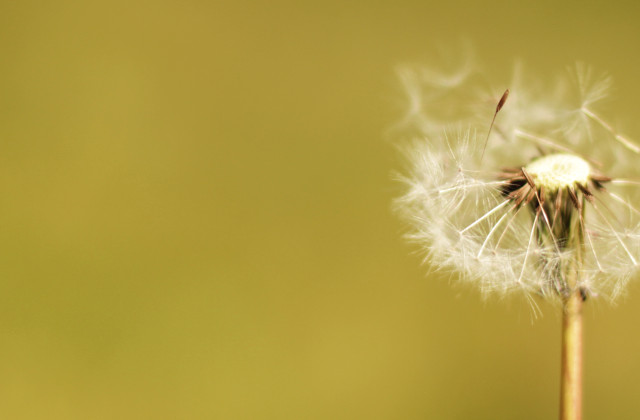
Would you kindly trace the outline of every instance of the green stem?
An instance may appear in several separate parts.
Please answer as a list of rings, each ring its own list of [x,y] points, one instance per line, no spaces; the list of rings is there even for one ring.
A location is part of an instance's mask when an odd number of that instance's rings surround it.
[[[582,420],[582,383],[583,373],[582,364],[583,342],[583,322],[582,313],[583,299],[579,289],[575,288],[568,297],[564,300],[563,311],[562,344],[561,381],[560,420]]]

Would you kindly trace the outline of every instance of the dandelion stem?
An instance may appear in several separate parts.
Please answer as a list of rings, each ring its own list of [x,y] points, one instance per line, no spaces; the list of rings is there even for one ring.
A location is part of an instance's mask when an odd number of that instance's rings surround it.
[[[583,298],[579,289],[576,287],[564,301],[563,310],[562,345],[561,380],[560,420],[582,420],[582,379],[583,375],[582,362],[583,334],[582,308],[583,304]]]
[[[572,261],[564,270],[565,284],[566,290],[561,294],[563,301],[562,347],[561,364],[561,386],[560,409],[560,420],[582,420],[583,336],[583,317],[582,312],[584,300],[583,292],[581,288],[579,276],[582,271],[585,232],[578,223],[577,227],[574,223],[569,235],[571,245],[575,253],[575,257]],[[584,199],[578,214],[579,223],[583,220],[585,208]]]

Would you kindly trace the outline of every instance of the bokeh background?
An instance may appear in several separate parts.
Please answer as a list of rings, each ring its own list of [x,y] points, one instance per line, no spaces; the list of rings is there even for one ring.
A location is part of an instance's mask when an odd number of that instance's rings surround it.
[[[640,5],[601,1],[579,2],[281,1],[0,1],[0,10],[0,418],[9,419],[553,419],[557,412],[560,326],[557,309],[543,306],[544,317],[533,321],[530,307],[519,298],[483,301],[477,293],[430,271],[401,236],[405,226],[392,214],[390,201],[403,190],[390,175],[403,167],[388,130],[402,115],[405,99],[394,69],[400,64],[436,64],[440,54],[470,43],[493,81],[508,81],[516,58],[533,74],[554,75],[579,59],[613,75],[616,85],[607,114],[638,139]],[[637,280],[617,306],[591,300],[586,316],[586,418],[639,418],[640,290]]]

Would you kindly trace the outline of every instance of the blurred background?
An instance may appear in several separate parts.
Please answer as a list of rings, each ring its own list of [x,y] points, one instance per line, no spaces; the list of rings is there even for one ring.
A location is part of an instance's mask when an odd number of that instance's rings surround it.
[[[324,2],[86,1],[0,1],[0,417],[8,419],[526,419],[556,418],[559,388],[559,315],[556,308],[543,306],[544,317],[534,321],[528,304],[519,298],[483,301],[477,292],[430,272],[401,236],[405,228],[391,212],[391,202],[404,188],[392,180],[392,172],[403,168],[388,129],[402,116],[406,99],[394,70],[401,64],[436,64],[440,53],[470,42],[493,81],[508,83],[515,59],[521,59],[530,74],[555,75],[579,59],[613,75],[616,88],[607,115],[638,140],[640,5],[628,3],[623,9],[610,2],[479,2],[375,1],[367,3]],[[640,414],[638,394],[640,371],[640,285],[633,281],[628,297],[614,306],[594,300],[587,304],[585,418],[637,418]]]

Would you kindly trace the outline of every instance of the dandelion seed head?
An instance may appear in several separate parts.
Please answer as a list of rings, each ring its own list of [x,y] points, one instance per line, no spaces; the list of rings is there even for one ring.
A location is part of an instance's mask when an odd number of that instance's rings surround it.
[[[480,92],[476,78],[467,62],[463,71],[455,72],[451,78],[437,71],[448,82],[439,84],[424,76],[436,72],[404,69],[402,73],[403,86],[409,91],[410,105],[399,129],[415,138],[403,151],[409,163],[409,171],[400,178],[407,187],[404,194],[396,200],[396,208],[411,227],[406,237],[424,252],[426,262],[435,269],[457,273],[460,280],[477,286],[484,295],[518,292],[555,299],[577,287],[585,296],[614,298],[623,294],[626,285],[636,272],[640,258],[640,204],[640,175],[635,151],[640,149],[633,141],[619,133],[596,109],[610,86],[610,77],[594,77],[594,72],[584,65],[577,65],[568,78],[550,83],[533,82],[518,72],[511,81],[509,98],[497,117],[484,157],[480,159],[491,117],[501,92]],[[568,269],[578,273],[575,281],[567,278]]]

